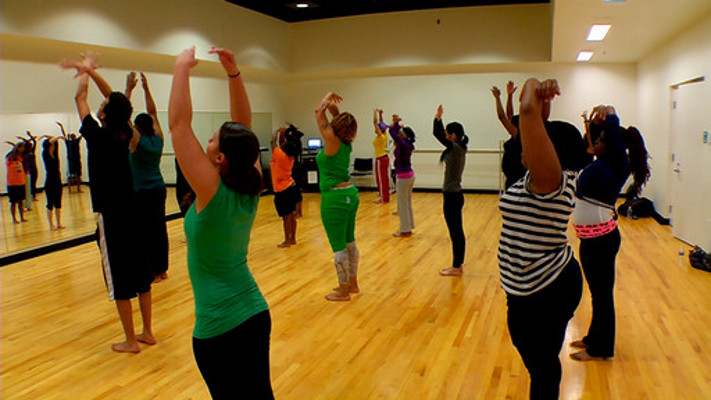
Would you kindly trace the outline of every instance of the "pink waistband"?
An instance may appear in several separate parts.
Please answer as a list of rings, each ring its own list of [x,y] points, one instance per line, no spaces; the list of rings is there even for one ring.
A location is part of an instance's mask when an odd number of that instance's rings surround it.
[[[574,225],[575,230],[578,237],[583,239],[600,237],[614,230],[617,226],[617,221],[613,219],[606,222],[597,224],[587,225]]]
[[[396,178],[401,179],[409,179],[413,177],[414,177],[414,171],[410,171],[402,173],[398,173],[396,174]]]

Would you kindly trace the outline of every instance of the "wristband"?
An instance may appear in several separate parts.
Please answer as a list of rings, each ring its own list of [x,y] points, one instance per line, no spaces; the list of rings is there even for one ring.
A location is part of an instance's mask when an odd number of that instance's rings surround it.
[[[241,73],[241,71],[238,71],[237,73],[233,75],[229,74],[228,75],[229,78],[234,78],[238,77]]]

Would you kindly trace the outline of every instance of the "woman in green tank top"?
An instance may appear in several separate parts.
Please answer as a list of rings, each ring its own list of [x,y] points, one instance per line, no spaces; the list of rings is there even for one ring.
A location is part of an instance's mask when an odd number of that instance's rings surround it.
[[[349,301],[351,293],[359,293],[357,278],[357,271],[359,259],[359,252],[355,242],[355,222],[359,201],[358,190],[350,180],[349,168],[352,149],[351,144],[357,133],[357,123],[355,117],[347,112],[340,113],[337,106],[343,99],[330,91],[316,107],[316,119],[320,132],[324,139],[324,147],[318,154],[316,158],[319,171],[319,184],[322,195],[321,208],[321,218],[334,255],[334,262],[338,278],[338,285],[332,292],[325,296],[328,301]],[[330,122],[325,114],[328,109],[333,119]]]
[[[256,214],[259,194],[263,187],[261,171],[258,161],[259,143],[251,128],[251,108],[234,56],[230,51],[213,47],[209,53],[217,54],[229,78],[230,106],[231,122],[225,122],[210,140],[205,153],[191,128],[192,110],[189,82],[189,70],[197,64],[194,46],[180,54],[175,62],[172,88],[169,106],[169,120],[175,154],[186,178],[197,198],[185,216],[185,228],[188,247],[188,269],[194,293],[196,320],[193,336],[193,350],[198,367],[213,399],[251,398],[256,399],[273,399],[269,365],[269,348],[271,320],[267,304],[252,276],[247,264],[247,253],[251,228]]]

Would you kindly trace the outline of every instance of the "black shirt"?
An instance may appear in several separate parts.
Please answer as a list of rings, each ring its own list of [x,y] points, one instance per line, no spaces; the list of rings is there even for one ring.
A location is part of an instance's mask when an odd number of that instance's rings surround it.
[[[96,120],[91,115],[87,115],[82,122],[80,132],[86,140],[88,149],[88,154],[90,189],[93,209],[94,212],[105,212],[130,208],[133,197],[133,184],[129,160],[129,143],[132,133],[125,133],[115,134],[99,126]]]

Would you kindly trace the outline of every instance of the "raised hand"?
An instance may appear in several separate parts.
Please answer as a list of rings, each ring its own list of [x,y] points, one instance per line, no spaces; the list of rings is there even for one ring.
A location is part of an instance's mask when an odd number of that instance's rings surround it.
[[[140,72],[140,76],[142,85],[142,87],[144,90],[148,90],[148,83],[146,75],[142,72]]]
[[[560,88],[556,79],[548,79],[542,82],[541,81],[536,89],[536,96],[540,99],[544,101],[549,101],[553,99],[557,95],[561,94]]]
[[[136,75],[137,74],[133,71],[132,71],[127,74],[126,81],[126,90],[128,91],[132,91],[136,86],[138,81]]]
[[[443,106],[440,104],[437,109],[436,114],[436,119],[441,120],[443,113]]]
[[[189,69],[192,68],[198,64],[198,60],[195,57],[195,46],[192,46],[179,54],[175,61],[175,65],[181,65],[185,66]]]
[[[224,69],[228,75],[234,75],[240,72],[235,59],[234,55],[231,51],[226,49],[213,46],[208,52],[210,54],[217,54],[222,65]]]
[[[492,86],[491,91],[495,98],[499,98],[501,93],[498,87],[494,86]]]
[[[517,88],[511,80],[509,80],[506,87],[507,95],[511,96],[517,89]]]

